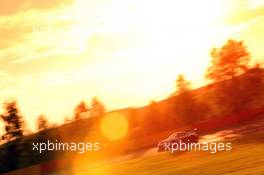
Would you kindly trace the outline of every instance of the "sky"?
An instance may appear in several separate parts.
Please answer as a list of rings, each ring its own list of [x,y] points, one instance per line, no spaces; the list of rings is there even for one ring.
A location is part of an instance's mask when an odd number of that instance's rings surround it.
[[[50,1],[30,0],[26,1],[16,0],[0,0],[0,103],[13,99],[17,100],[21,113],[25,118],[29,127],[33,130],[37,116],[44,113],[52,123],[63,121],[66,116],[71,117],[75,106],[82,100],[87,101],[89,106],[91,97],[97,96],[105,105],[108,110],[129,107],[136,107],[148,104],[152,100],[160,100],[169,96],[175,89],[175,81],[178,74],[183,74],[192,82],[193,88],[202,86],[209,82],[204,79],[205,72],[210,62],[210,50],[214,47],[219,47],[230,38],[244,41],[252,57],[252,63],[263,62],[264,54],[263,44],[264,38],[264,0],[174,0],[56,0]]]

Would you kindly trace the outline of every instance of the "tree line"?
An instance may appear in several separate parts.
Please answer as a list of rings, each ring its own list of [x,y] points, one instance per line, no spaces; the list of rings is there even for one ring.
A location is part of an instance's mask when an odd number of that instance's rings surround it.
[[[229,115],[252,108],[264,107],[263,98],[264,100],[264,71],[261,64],[252,64],[251,56],[243,42],[230,39],[221,47],[211,49],[211,62],[205,74],[206,79],[210,81],[210,84],[201,88],[196,89],[192,89],[192,83],[186,79],[184,75],[177,75],[175,91],[164,103],[158,103],[152,100],[150,104],[141,129],[148,133],[155,132],[162,130],[179,127],[193,124],[200,121],[215,117]]]
[[[185,125],[190,125],[198,121],[219,116],[235,113],[250,108],[263,107],[264,91],[264,84],[263,79],[264,71],[260,64],[251,65],[251,56],[243,42],[230,39],[221,47],[211,49],[211,62],[205,76],[211,83],[203,88],[193,89],[190,81],[186,80],[185,75],[178,75],[176,82],[175,91],[169,98],[162,102],[158,102],[152,101],[146,108],[146,113],[142,116],[140,120],[134,122],[130,121],[131,128],[139,128],[140,132],[149,133],[179,127]],[[25,124],[15,101],[4,104],[5,112],[1,117],[5,124],[5,129],[6,133],[1,138],[7,141],[22,137],[25,131]],[[83,100],[75,107],[73,120],[75,121],[83,118],[103,116],[106,112],[105,107],[98,98],[93,98],[89,107]],[[50,125],[45,115],[41,114],[37,120],[37,128],[39,131],[47,129]],[[133,120],[139,116],[137,112],[132,115]]]
[[[14,140],[20,138],[24,136],[26,132],[26,126],[22,116],[19,111],[18,106],[16,101],[9,101],[11,102],[6,102],[4,105],[4,114],[0,115],[0,117],[3,121],[5,125],[5,132],[2,136],[2,141],[9,141]],[[82,101],[75,107],[73,117],[74,115],[73,120],[69,120],[71,121],[75,121],[84,118],[92,117],[96,117],[104,115],[105,111],[105,107],[104,106],[97,97],[94,97],[91,102],[91,107],[89,108],[87,104],[83,101]],[[52,126],[49,122],[47,118],[44,114],[40,114],[37,119],[36,123],[37,129],[38,131],[42,131],[47,129]]]

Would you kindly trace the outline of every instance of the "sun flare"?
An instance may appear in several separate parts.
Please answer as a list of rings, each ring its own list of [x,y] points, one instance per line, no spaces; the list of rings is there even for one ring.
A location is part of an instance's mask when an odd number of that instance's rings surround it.
[[[128,130],[128,123],[124,115],[123,115],[119,113],[111,113],[104,116],[100,124],[100,129],[103,136],[110,140],[118,140],[124,137],[126,134]]]
[[[63,122],[65,116],[71,116],[74,106],[81,100],[88,100],[95,96],[99,97],[106,105],[109,110],[119,108],[143,106],[148,104],[152,100],[158,101],[167,97],[175,90],[175,80],[177,75],[183,74],[192,82],[193,88],[205,85],[206,81],[204,75],[210,61],[209,53],[212,48],[220,45],[230,38],[236,38],[245,40],[255,57],[263,58],[262,39],[262,25],[254,25],[262,21],[261,14],[247,14],[252,9],[261,8],[263,3],[256,0],[241,1],[217,0],[184,0],[179,1],[171,0],[100,0],[94,1],[80,0],[68,1],[52,8],[48,6],[41,10],[30,8],[30,3],[22,6],[29,9],[21,11],[14,11],[12,3],[3,10],[10,11],[10,15],[0,17],[0,25],[5,27],[1,34],[2,43],[0,53],[1,60],[0,77],[2,84],[0,103],[11,97],[17,99],[23,113],[29,122],[29,127],[33,129],[36,118],[40,113],[45,113],[53,123]],[[37,5],[46,5],[44,1],[39,4],[36,0]],[[251,30],[246,30],[249,25],[252,26]],[[70,94],[69,100],[63,99]],[[234,23],[229,24],[226,19]],[[52,105],[45,105],[52,102]]]

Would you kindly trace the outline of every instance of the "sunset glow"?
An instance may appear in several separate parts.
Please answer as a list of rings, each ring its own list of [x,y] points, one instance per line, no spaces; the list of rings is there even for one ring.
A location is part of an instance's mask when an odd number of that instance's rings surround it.
[[[118,140],[124,137],[126,134],[128,130],[128,123],[125,116],[119,113],[110,113],[103,117],[103,118],[100,124],[100,127],[102,135],[108,139],[113,141],[114,140]]]
[[[94,1],[82,0],[56,0],[51,2],[45,1],[34,2],[29,1],[15,5],[7,0],[5,7],[0,7],[0,100],[1,104],[12,97],[17,100],[22,113],[28,122],[29,128],[34,129],[36,117],[43,112],[54,123],[63,121],[66,116],[72,117],[74,108],[81,100],[88,101],[95,96],[102,100],[108,110],[133,106],[142,106],[148,104],[152,100],[162,100],[174,92],[176,76],[183,73],[192,83],[194,88],[207,84],[204,75],[210,61],[210,51],[212,47],[219,46],[230,37],[244,40],[255,61],[263,62],[264,51],[262,43],[264,38],[263,32],[264,20],[264,2],[255,0],[236,0],[231,2],[227,0],[203,0],[199,1],[191,0],[182,1],[168,0],[151,1],[147,0],[98,0]],[[121,132],[114,132],[125,134],[125,129]]]

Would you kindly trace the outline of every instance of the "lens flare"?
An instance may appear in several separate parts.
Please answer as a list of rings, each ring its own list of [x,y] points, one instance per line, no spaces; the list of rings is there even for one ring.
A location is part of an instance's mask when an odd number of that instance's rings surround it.
[[[116,113],[111,113],[104,116],[100,124],[100,129],[103,136],[110,140],[118,140],[124,137],[126,134],[128,130],[128,123],[125,116],[122,114],[118,113],[114,112]]]

